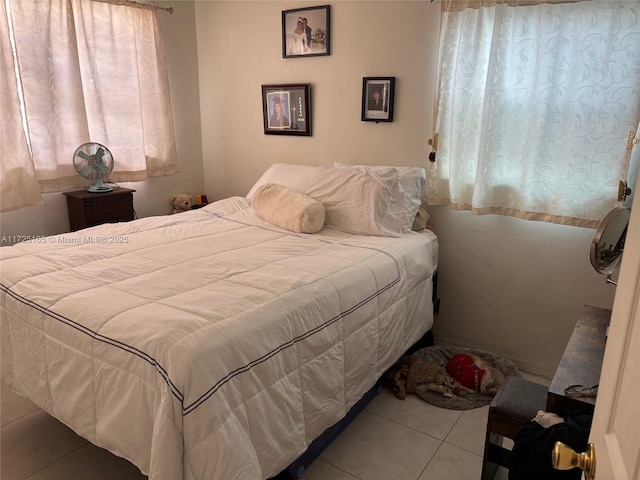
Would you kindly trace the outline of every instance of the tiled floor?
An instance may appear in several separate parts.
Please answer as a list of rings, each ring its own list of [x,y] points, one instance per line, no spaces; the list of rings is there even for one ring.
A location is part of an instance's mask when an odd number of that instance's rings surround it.
[[[369,405],[308,469],[301,480],[479,480],[488,407],[473,410],[457,411],[438,408],[412,395],[402,402],[385,390],[372,401]],[[129,480],[146,478],[132,464],[91,444],[28,401],[10,391],[6,386],[2,385],[0,454],[0,479],[5,480]],[[507,479],[506,471],[499,471],[496,480]]]

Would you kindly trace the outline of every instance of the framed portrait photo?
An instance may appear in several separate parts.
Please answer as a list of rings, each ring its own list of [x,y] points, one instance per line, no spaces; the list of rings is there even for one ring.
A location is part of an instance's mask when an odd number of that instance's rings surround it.
[[[393,116],[395,77],[363,77],[362,104],[361,121],[387,122],[393,122]]]
[[[264,130],[265,134],[311,136],[311,117],[310,84],[291,84],[289,85],[262,85],[262,97]]]
[[[283,58],[318,56],[330,55],[330,5],[310,7],[282,11],[282,48]]]

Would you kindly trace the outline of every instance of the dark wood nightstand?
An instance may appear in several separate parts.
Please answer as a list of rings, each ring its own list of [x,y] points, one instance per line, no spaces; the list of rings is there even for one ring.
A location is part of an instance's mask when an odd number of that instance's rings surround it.
[[[105,223],[113,223],[134,220],[133,195],[134,190],[121,187],[116,187],[111,192],[99,193],[93,193],[89,192],[85,189],[67,192],[63,193],[67,197],[68,211],[71,231],[76,231],[85,228]]]

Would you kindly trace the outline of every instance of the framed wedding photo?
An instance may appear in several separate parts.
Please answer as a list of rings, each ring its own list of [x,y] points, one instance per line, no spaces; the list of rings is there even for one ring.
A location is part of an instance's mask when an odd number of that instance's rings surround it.
[[[282,50],[283,58],[322,56],[330,55],[330,5],[308,7],[282,11]]]
[[[393,122],[393,116],[395,77],[363,77],[361,121],[387,122]]]
[[[311,115],[310,84],[291,84],[289,85],[262,85],[262,97],[264,134],[311,136]]]

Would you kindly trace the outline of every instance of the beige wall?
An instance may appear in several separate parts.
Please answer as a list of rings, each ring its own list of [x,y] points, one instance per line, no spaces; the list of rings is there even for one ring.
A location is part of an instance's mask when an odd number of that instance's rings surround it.
[[[605,278],[594,271],[589,263],[589,248],[595,230],[529,221],[498,215],[475,216],[468,212],[458,212],[445,207],[430,208],[432,225],[439,238],[440,255],[439,268],[439,286],[441,301],[441,313],[437,318],[434,330],[437,340],[455,345],[474,347],[505,355],[527,370],[549,376],[555,371],[583,304],[612,308],[615,287],[605,284]]]
[[[166,55],[169,66],[172,107],[174,118],[178,156],[181,170],[179,174],[166,177],[153,178],[143,182],[121,183],[122,186],[135,189],[134,200],[134,207],[139,217],[168,214],[172,209],[168,198],[175,193],[202,193],[204,186],[202,175],[202,148],[199,110],[197,53],[194,23],[194,4],[190,2],[179,2],[178,7],[173,15],[160,11],[159,16],[165,40]],[[65,196],[61,193],[44,194],[44,202],[42,206],[24,208],[0,215],[0,232],[3,237],[58,234],[70,230]]]
[[[320,3],[260,1],[196,1],[196,11],[205,184],[208,195],[217,198],[245,194],[263,171],[273,162],[329,164],[335,161],[425,166],[432,121],[433,98],[439,25],[439,4],[426,1],[331,1],[331,56],[283,59],[281,52],[281,11]],[[529,371],[550,375],[554,372],[583,303],[611,307],[615,290],[590,268],[588,253],[594,230],[540,223],[499,216],[476,216],[442,207],[433,207],[431,223],[440,240],[440,286],[441,310],[434,327],[437,342],[480,348],[508,356]],[[263,135],[260,85],[275,83],[311,83],[312,92],[313,128],[312,137]],[[396,76],[396,100],[393,123],[372,123],[359,120],[363,76]]]
[[[319,5],[298,0],[273,2],[265,1],[196,2],[203,135],[204,173],[208,195],[219,198],[246,193],[262,172],[273,162],[316,164],[331,164],[335,161],[417,165],[425,165],[432,120],[431,110],[436,49],[425,49],[424,45],[436,45],[438,36],[439,6],[428,2],[331,2],[331,56],[282,59],[281,12],[285,9]],[[261,84],[311,83],[312,137],[264,135],[261,105]],[[362,79],[366,76],[396,76],[394,123],[361,122]]]

